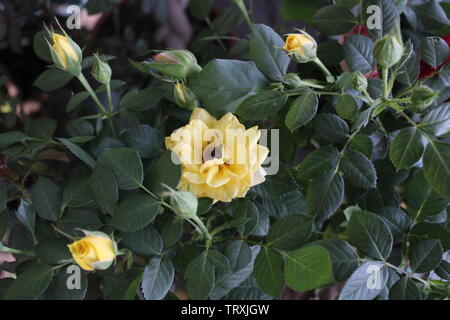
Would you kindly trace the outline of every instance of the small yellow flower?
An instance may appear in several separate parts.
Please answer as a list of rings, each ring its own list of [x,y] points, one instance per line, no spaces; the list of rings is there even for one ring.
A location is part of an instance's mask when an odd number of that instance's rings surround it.
[[[192,113],[189,123],[173,132],[170,137],[166,137],[166,148],[173,151],[178,157],[182,166],[182,175],[177,189],[190,191],[198,197],[208,197],[218,201],[228,202],[237,197],[244,197],[250,187],[265,182],[265,172],[261,166],[268,154],[268,148],[258,144],[260,132],[256,126],[249,129],[245,128],[233,114],[229,113],[217,120],[204,109],[196,108]]]
[[[107,235],[100,232],[85,232],[88,234],[83,238],[74,242],[68,246],[74,260],[81,268],[87,271],[91,271],[95,269],[105,270],[113,263],[117,253],[116,245],[114,241],[109,237]]]
[[[53,32],[52,37],[53,47],[61,65],[65,69],[67,69],[68,63],[68,56],[76,62],[80,62],[80,58],[78,54],[74,49],[72,45],[73,42],[65,36]]]
[[[312,37],[305,33],[301,33],[299,34],[289,34],[285,42],[285,45],[283,49],[287,51],[291,55],[292,55],[296,58],[302,62],[307,62],[317,57],[316,51],[317,53],[317,43]]]

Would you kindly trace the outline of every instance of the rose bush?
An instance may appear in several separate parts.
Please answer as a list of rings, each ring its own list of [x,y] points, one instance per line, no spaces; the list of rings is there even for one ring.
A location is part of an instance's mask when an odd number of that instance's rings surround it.
[[[115,78],[111,56],[82,56],[80,48],[63,29],[50,29],[37,35],[33,45],[38,56],[49,62],[49,67],[34,83],[45,92],[60,89],[73,79],[78,88],[67,102],[68,123],[59,123],[49,118],[32,119],[6,109],[10,121],[2,120],[0,206],[0,252],[13,254],[16,260],[0,265],[9,277],[0,280],[0,295],[5,299],[85,299],[88,292],[101,299],[172,299],[187,296],[191,299],[268,299],[288,297],[293,292],[338,289],[337,299],[445,299],[449,297],[450,263],[450,224],[447,213],[450,196],[450,104],[446,101],[449,97],[448,43],[437,35],[446,35],[449,22],[443,6],[436,1],[412,3],[405,1],[375,0],[343,2],[319,8],[309,22],[327,38],[321,42],[302,29],[283,36],[267,25],[253,23],[243,1],[234,0],[250,30],[242,59],[212,59],[206,63],[188,50],[150,51],[150,58],[130,58],[129,70],[144,75],[149,82],[142,88],[134,88]],[[378,5],[382,12],[381,28],[370,28],[367,6]],[[80,267],[80,288],[70,289],[67,285],[73,265]],[[432,73],[419,77],[421,61],[434,69]],[[272,129],[265,145],[262,140],[262,129]],[[226,37],[206,35],[221,44]],[[268,174],[270,165],[278,169]]]

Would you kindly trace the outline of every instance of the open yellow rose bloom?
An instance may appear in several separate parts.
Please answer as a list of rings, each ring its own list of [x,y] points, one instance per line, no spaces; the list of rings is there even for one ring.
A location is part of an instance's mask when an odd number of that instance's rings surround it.
[[[87,271],[91,271],[95,269],[105,269],[111,265],[116,255],[116,251],[113,240],[107,237],[90,235],[88,235],[83,238],[68,245],[70,251],[75,262],[83,269]]]
[[[192,113],[189,123],[185,126],[176,130],[165,140],[166,148],[173,151],[178,157],[182,166],[182,173],[178,189],[190,191],[198,197],[208,197],[219,201],[228,202],[237,197],[244,197],[250,187],[265,182],[265,172],[261,166],[270,151],[258,143],[261,134],[256,126],[249,129],[245,128],[233,114],[229,113],[217,120],[204,109],[196,108]]]
[[[53,33],[52,36],[53,45],[52,46],[56,53],[61,64],[64,69],[67,69],[67,57],[71,57],[74,61],[79,62],[80,58],[76,52],[73,48],[69,39],[65,36],[55,33]]]

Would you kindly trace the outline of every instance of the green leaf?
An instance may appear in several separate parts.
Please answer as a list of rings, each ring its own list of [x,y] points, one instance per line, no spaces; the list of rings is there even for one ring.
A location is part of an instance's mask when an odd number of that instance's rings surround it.
[[[31,137],[40,139],[45,140],[49,140],[53,135],[56,129],[58,124],[54,119],[46,118],[40,118],[38,119],[34,119],[30,121],[26,124],[25,131],[26,134]]]
[[[64,144],[75,156],[87,164],[90,168],[94,168],[95,166],[95,161],[87,152],[77,145],[70,141],[64,138],[58,138],[58,140]]]
[[[349,130],[348,126],[346,122],[336,115],[329,113],[320,113],[315,117],[314,122],[314,128],[317,134],[328,141],[333,142],[343,142],[348,138]]]
[[[353,137],[352,141],[350,142],[349,147],[351,149],[360,152],[365,155],[368,159],[371,159],[373,151],[373,145],[372,141],[367,135],[363,134],[357,134],[357,135]]]
[[[450,103],[445,103],[431,110],[422,120],[419,125],[421,129],[430,134],[437,136],[441,136],[447,134],[450,130]]]
[[[36,212],[35,211],[32,205],[26,201],[22,199],[21,200],[19,206],[17,210],[16,215],[19,221],[29,230],[32,235],[34,235],[35,229]]]
[[[398,71],[398,75],[396,79],[398,81],[402,84],[408,86],[412,86],[413,84],[417,79],[419,75],[420,71],[420,62],[419,64],[420,59],[418,55],[414,52],[412,52],[411,56],[407,59],[406,63],[405,63],[400,67]]]
[[[358,151],[354,151],[349,149],[345,153],[340,163],[340,169],[344,172],[344,177],[352,184],[357,187],[369,189],[376,186],[377,177],[375,169],[371,161],[364,155]]]
[[[422,240],[414,244],[410,256],[410,265],[413,272],[418,273],[422,273],[429,272],[433,270],[440,264],[442,257],[443,253],[443,249],[441,244],[439,240]]]
[[[438,214],[444,210],[448,205],[448,201],[437,194],[432,188],[426,179],[422,170],[409,181],[406,187],[407,191],[407,202],[409,207],[417,212],[417,214],[422,213],[422,212],[427,215],[434,215]]]
[[[268,85],[268,83],[264,76],[260,73],[253,62],[232,60],[215,59],[209,62],[200,73],[189,78],[189,86],[205,105],[207,110],[217,117],[221,116],[228,112],[234,112],[243,101],[252,94]],[[222,102],[217,105],[217,101]]]
[[[331,258],[327,250],[320,246],[314,245],[310,245],[291,252],[287,253],[286,257],[284,274],[287,285],[291,288],[297,291],[305,291],[314,289],[334,282]]]
[[[208,17],[213,7],[214,1],[212,0],[191,0],[189,4],[189,12],[195,19],[202,20],[202,21],[207,17]]]
[[[46,61],[51,62],[53,61],[52,58],[51,54],[47,41],[50,41],[49,37],[49,33],[47,31],[43,30],[36,33],[33,38],[33,47],[34,51],[39,58]]]
[[[411,225],[411,221],[408,214],[398,207],[384,207],[377,210],[378,215],[382,218],[390,230],[395,243],[396,242],[400,241],[405,233],[408,232]]]
[[[188,265],[185,271],[186,286],[188,294],[190,299],[199,300],[206,299],[210,294],[214,286],[215,280],[214,268],[208,258],[208,251],[205,251],[192,260]]]
[[[50,238],[46,239],[46,240],[39,242],[35,248],[36,256],[46,264],[55,265],[61,262],[71,260],[71,255],[67,245],[69,242],[64,239]]]
[[[298,171],[298,178],[305,180],[316,178],[321,175],[325,172],[330,170],[334,170],[339,163],[340,157],[338,150],[332,146],[324,146],[308,154],[305,158],[300,164]]]
[[[355,100],[352,95],[348,94],[344,94],[339,96],[336,102],[336,111],[339,116],[345,119],[350,120],[355,116],[358,110],[358,106]]]
[[[23,141],[26,139],[26,135],[23,133],[19,131],[8,131],[10,132],[1,133],[0,136],[0,149],[2,149],[7,147],[15,143]]]
[[[123,240],[123,245],[134,253],[138,255],[144,256],[159,255],[162,253],[163,245],[163,241],[160,235],[156,229],[151,225],[146,226],[146,227],[135,232],[125,233],[122,234]]]
[[[423,4],[412,6],[411,4],[410,6],[414,11],[416,15],[417,20],[421,30],[428,32],[441,28],[450,24],[445,12],[436,0],[425,1]]]
[[[425,37],[422,41],[420,45],[420,50],[422,58],[426,64],[435,68],[442,64],[446,60],[449,55],[450,51],[448,46],[445,40],[441,38],[437,37]]]
[[[144,270],[142,281],[142,288],[143,294],[146,300],[162,300],[167,294],[172,285],[174,278],[174,269],[171,261],[166,258],[153,257],[149,261]]]
[[[342,176],[333,171],[327,171],[325,174],[311,182],[308,188],[307,195],[308,214],[315,217],[318,222],[322,222],[329,218],[341,204],[344,198],[344,182]]]
[[[293,191],[286,193],[275,199],[271,199],[263,198],[261,203],[258,206],[259,211],[263,214],[266,214],[273,217],[277,219],[294,214],[302,214],[306,215],[307,211],[307,207],[305,197],[299,190],[295,189]]]
[[[292,250],[300,247],[307,241],[310,236],[312,228],[312,220],[310,217],[302,215],[290,215],[276,221],[270,229],[267,238],[268,245],[281,250]]]
[[[52,300],[83,300],[86,294],[87,290],[88,283],[87,278],[87,273],[81,270],[78,266],[74,265],[70,265],[62,268],[59,273],[56,277],[54,277],[48,288],[46,292]],[[68,284],[72,284],[69,289]]]
[[[118,200],[118,187],[116,179],[114,175],[111,170],[110,170],[105,166],[98,162],[92,172],[91,179],[91,189],[94,196],[99,206],[111,214],[113,214],[116,205]]]
[[[138,188],[142,185],[143,175],[143,166],[138,154],[135,150],[128,148],[114,148],[112,149],[108,149],[102,152],[98,159],[99,162],[110,169],[114,174],[116,178],[119,189],[130,190]]]
[[[355,251],[345,240],[337,239],[323,239],[310,243],[313,245],[317,245],[325,248],[328,252],[331,258],[333,269],[334,278],[339,282],[344,280],[348,278],[358,266],[358,257]]]
[[[360,266],[351,276],[346,282],[339,295],[339,300],[371,300],[378,296],[379,293],[385,288],[388,278],[388,272],[386,267],[384,267],[382,263],[377,261],[370,261],[372,262],[367,262]]]
[[[435,272],[439,277],[446,280],[450,280],[450,263],[444,260],[442,260],[438,266],[437,268],[436,266]]]
[[[60,215],[61,211],[61,202],[62,204],[60,189],[55,183],[48,179],[41,176],[38,180],[36,184],[32,187],[31,196],[33,204],[38,215],[45,219],[52,221],[56,221]]]
[[[89,230],[98,230],[104,225],[95,211],[86,209],[69,209],[69,211],[61,218],[60,222],[60,226],[63,231],[71,235],[78,237],[82,234],[78,229]]]
[[[146,194],[138,194],[129,197],[120,202],[114,213],[111,223],[116,229],[126,232],[134,232],[143,228],[149,224],[154,219],[158,212],[161,205],[161,202]]]
[[[410,278],[405,276],[396,282],[390,290],[389,297],[390,300],[421,300],[421,294],[415,283]]]
[[[309,92],[296,98],[291,104],[285,120],[286,125],[290,130],[292,132],[309,122],[316,115],[318,106],[318,98],[316,93]]]
[[[237,108],[236,113],[238,115],[245,119],[252,120],[263,120],[270,116],[274,115],[283,107],[286,102],[288,97],[285,93],[277,91],[267,91],[258,93],[249,97]]]
[[[233,211],[233,216],[236,218],[246,219],[247,221],[238,227],[239,233],[246,235],[250,234],[254,231],[258,224],[259,217],[259,213],[258,209],[254,203],[254,202],[249,199],[238,199],[231,208]]]
[[[392,235],[384,220],[371,212],[363,211],[354,211],[349,222],[347,230],[348,234],[348,241],[369,256],[379,260],[387,259],[392,249],[393,241]]]
[[[298,186],[291,174],[284,164],[280,164],[278,172],[274,175],[266,176],[266,180],[265,182],[254,187],[254,192],[263,198],[270,199],[274,199],[295,190]]]
[[[89,93],[85,91],[83,91],[74,95],[70,98],[69,102],[66,107],[66,113],[70,113],[72,111],[80,104],[89,97]]]
[[[35,81],[33,84],[40,89],[46,91],[53,91],[61,88],[65,86],[73,77],[73,75],[61,69],[54,67],[52,67],[43,72]]]
[[[87,175],[81,175],[73,178],[69,180],[65,187],[63,194],[63,201],[62,199],[63,206],[72,207],[76,207],[87,206],[93,203],[94,199],[91,188],[90,181],[90,177]]]
[[[289,21],[295,20],[296,21],[300,20],[307,22],[309,25],[313,16],[322,6],[327,5],[327,1],[321,0],[303,0],[301,5],[299,5],[297,0],[282,0],[280,7],[280,13],[284,20]]]
[[[35,264],[24,272],[18,276],[18,277],[12,284],[5,293],[4,300],[32,300],[38,298],[45,290],[48,286],[52,278],[53,270],[50,266],[42,264]]]
[[[370,34],[373,39],[378,39],[386,35],[391,32],[395,25],[399,17],[399,13],[394,3],[394,1],[390,0],[370,0],[364,2],[364,6],[362,10],[366,13],[364,19],[366,22],[374,12],[372,11],[367,12],[367,8],[370,6],[377,6],[380,11],[381,28],[367,28],[367,32]]]
[[[144,158],[148,158],[156,156],[160,154],[162,149],[162,137],[161,133],[157,130],[147,125],[141,125],[136,128],[132,128],[126,132],[122,135],[122,139],[127,146],[133,148],[138,152],[140,157]]]
[[[165,151],[156,161],[150,168],[145,180],[144,185],[151,191],[156,194],[162,193],[163,189],[162,183],[163,185],[164,183],[175,190],[179,182],[181,174],[181,166],[174,163],[171,158],[173,152],[169,151]]]
[[[339,6],[326,6],[317,11],[312,18],[312,23],[321,33],[329,35],[340,34],[346,33],[351,30],[356,22],[356,20],[352,12],[348,8]]]
[[[253,258],[251,249],[245,241],[239,240],[233,240],[227,244],[224,250],[224,254],[228,259],[232,272],[220,281],[216,281],[214,288],[209,297],[214,300],[223,298],[226,295],[233,289],[240,285],[253,271]]]
[[[140,91],[130,91],[122,97],[122,99],[120,103],[121,107],[125,109],[129,109],[137,111],[143,111],[151,109],[155,107],[161,101],[163,93],[159,88],[154,87],[150,87]]]
[[[373,42],[368,38],[361,35],[350,35],[345,38],[344,45],[344,56],[349,66],[352,71],[359,71],[363,73],[366,73],[373,69],[375,62],[374,58],[372,54],[373,46]]]
[[[426,148],[423,160],[424,173],[427,180],[436,192],[447,199],[450,199],[450,171],[449,167],[450,161],[450,145],[442,142],[437,141],[433,141],[428,144]]]
[[[232,272],[229,260],[228,259],[225,255],[216,250],[209,250],[208,253],[208,260],[211,264],[214,270],[214,272],[215,284],[227,278]]]
[[[284,264],[282,256],[278,252],[273,249],[269,247],[263,247],[257,256],[254,263],[254,273],[256,282],[261,289],[268,294],[274,297],[279,297],[284,287],[283,268]]]
[[[287,69],[291,59],[285,54],[281,48],[284,46],[284,41],[271,27],[261,24],[254,24],[252,30],[249,43],[250,55],[259,70],[269,79],[273,81],[277,81],[286,74]]]

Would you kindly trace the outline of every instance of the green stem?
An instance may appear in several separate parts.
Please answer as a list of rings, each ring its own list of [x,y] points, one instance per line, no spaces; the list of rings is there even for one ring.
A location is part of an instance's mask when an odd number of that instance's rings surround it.
[[[10,248],[2,245],[1,247],[0,245],[0,252],[15,254],[18,254],[27,256],[31,257],[35,257],[35,253],[31,251],[27,251],[16,249]]]
[[[194,216],[192,219],[193,222],[197,225],[204,235],[204,236],[206,243],[206,247],[208,248],[211,246],[212,238],[208,230],[204,224],[198,216]]]
[[[111,93],[110,83],[105,84],[105,85],[107,96],[108,104],[109,108],[108,121],[112,131],[113,136],[115,137],[115,132],[112,120],[113,106],[112,102]]]
[[[313,61],[321,70],[325,76],[328,83],[333,83],[335,82],[335,78],[334,77],[328,69],[321,61],[317,56]]]
[[[84,77],[83,73],[80,73],[77,77],[86,90],[92,98],[99,108],[104,114],[107,114],[107,110],[104,107],[99,100],[97,96],[85,77]]]
[[[389,94],[388,87],[388,73],[389,69],[384,67],[382,69],[383,87],[383,95],[384,99],[388,99]]]

